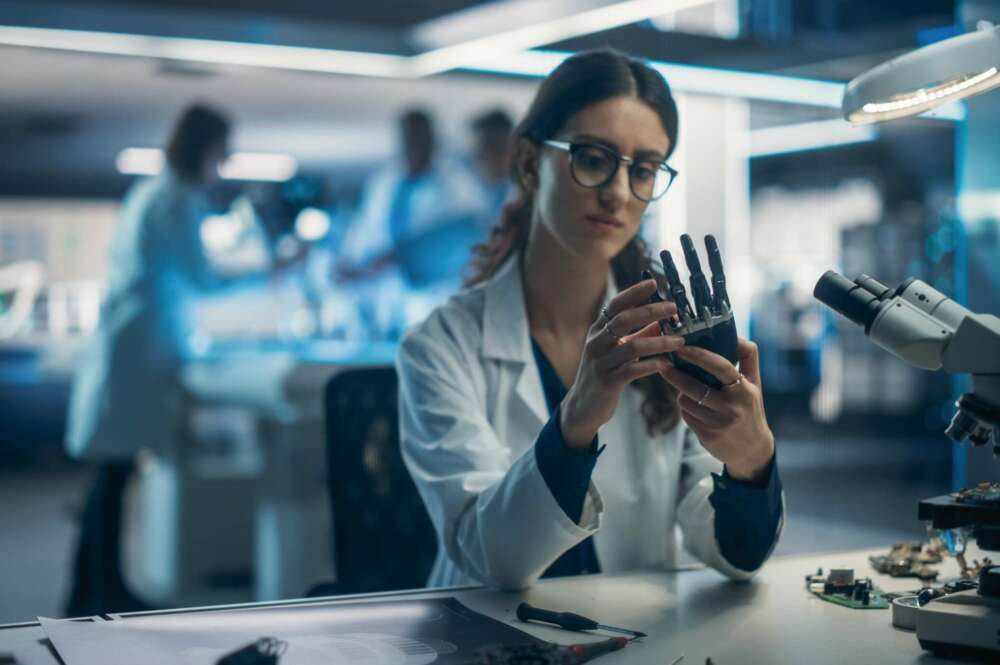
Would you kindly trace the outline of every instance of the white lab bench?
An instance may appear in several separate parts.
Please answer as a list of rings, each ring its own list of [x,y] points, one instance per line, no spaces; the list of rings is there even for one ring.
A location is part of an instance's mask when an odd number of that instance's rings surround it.
[[[596,636],[517,621],[514,608],[523,600],[539,607],[575,612],[609,625],[645,631],[648,637],[595,661],[609,665],[665,665],[684,655],[681,665],[701,665],[710,657],[715,665],[836,665],[855,662],[859,665],[942,665],[960,662],[934,656],[922,650],[913,632],[892,627],[889,610],[854,610],[821,600],[806,591],[803,577],[818,567],[854,567],[857,576],[870,576],[885,590],[908,590],[920,585],[916,581],[873,574],[866,557],[884,550],[774,558],[750,584],[731,583],[709,569],[586,576],[543,580],[522,593],[506,593],[475,587],[292,601],[255,605],[263,608],[362,600],[400,600],[427,597],[453,596],[473,610],[509,624],[545,640],[566,644],[597,640]],[[44,645],[45,634],[37,623],[0,628],[0,651],[13,652],[21,665],[53,665],[57,662]],[[155,626],[155,615],[172,615],[185,609],[167,612],[112,616],[112,621],[127,621],[132,617],[147,616],[144,626]],[[943,576],[957,573],[955,562],[949,558],[941,567]],[[215,608],[229,610],[254,607],[246,605]]]

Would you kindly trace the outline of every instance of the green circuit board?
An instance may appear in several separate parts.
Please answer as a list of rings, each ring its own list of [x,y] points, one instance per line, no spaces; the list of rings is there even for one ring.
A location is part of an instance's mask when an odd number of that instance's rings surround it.
[[[888,609],[890,606],[890,602],[883,591],[876,587],[874,587],[870,595],[869,602],[867,605],[859,601],[852,600],[851,598],[844,594],[816,592],[810,592],[818,597],[826,601],[853,609],[859,609],[863,610],[874,609]]]

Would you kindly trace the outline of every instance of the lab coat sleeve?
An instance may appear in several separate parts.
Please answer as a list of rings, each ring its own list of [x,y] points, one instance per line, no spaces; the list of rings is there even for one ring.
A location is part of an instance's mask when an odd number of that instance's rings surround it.
[[[710,497],[720,479],[724,465],[705,450],[694,433],[683,422],[677,426],[684,428],[682,462],[678,511],[678,522],[684,537],[685,548],[703,562],[731,579],[746,580],[754,576],[763,564],[752,570],[743,570],[732,565],[723,555],[715,534],[716,513]],[[784,522],[784,494],[781,498],[781,516],[765,561],[778,541]]]
[[[340,258],[350,265],[361,265],[376,258],[391,248],[388,230],[388,217],[393,191],[398,181],[390,172],[382,171],[373,175],[363,186],[361,199],[343,238],[339,251]]]
[[[512,460],[511,448],[500,440],[486,417],[485,388],[476,367],[483,361],[455,339],[457,333],[438,317],[433,317],[403,341],[397,362],[400,385],[400,432],[403,457],[421,494],[448,557],[467,575],[493,586],[509,590],[523,589],[533,583],[559,556],[597,531],[603,506],[593,483],[589,488],[580,525],[572,521],[560,507],[539,471],[533,446]]]
[[[148,215],[141,225],[139,249],[142,261],[153,270],[160,271],[166,266],[179,266],[186,279],[197,289],[207,291],[220,286],[222,281],[211,267],[201,240],[200,230],[203,219],[200,207],[180,196],[168,196],[155,201],[143,214]]]

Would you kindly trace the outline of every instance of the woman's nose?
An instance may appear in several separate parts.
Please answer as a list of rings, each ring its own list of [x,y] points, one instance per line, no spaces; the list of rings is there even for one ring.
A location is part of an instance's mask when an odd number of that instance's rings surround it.
[[[631,194],[628,169],[624,165],[620,165],[620,167],[610,181],[600,188],[599,193],[599,197],[602,204],[609,209],[616,209],[621,207],[627,203]]]

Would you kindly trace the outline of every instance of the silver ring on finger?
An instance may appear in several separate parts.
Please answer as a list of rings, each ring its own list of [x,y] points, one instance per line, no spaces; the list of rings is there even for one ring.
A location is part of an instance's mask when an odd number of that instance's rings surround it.
[[[701,398],[697,403],[698,406],[702,406],[709,396],[711,392],[711,387],[706,387],[705,392]]]
[[[601,311],[601,315],[604,319],[605,327],[609,325],[611,320],[611,316],[609,315],[608,310],[606,306],[604,306]]]
[[[730,388],[735,387],[741,384],[743,380],[742,376],[732,382],[721,386],[722,390]]]

